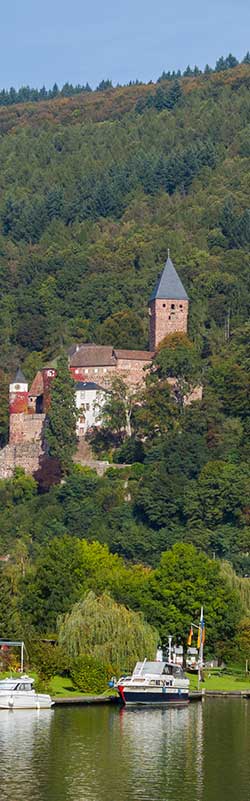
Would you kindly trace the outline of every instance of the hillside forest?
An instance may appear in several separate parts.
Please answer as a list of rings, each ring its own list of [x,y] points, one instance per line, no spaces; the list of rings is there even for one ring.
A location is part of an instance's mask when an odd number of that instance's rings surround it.
[[[88,593],[109,593],[115,602],[144,615],[145,620],[157,630],[162,641],[170,634],[184,639],[203,602],[206,612],[208,652],[249,654],[250,493],[250,64],[243,64],[181,77],[165,76],[156,84],[111,88],[0,107],[0,294],[1,386],[0,437],[2,448],[8,440],[8,383],[19,364],[30,382],[38,369],[63,353],[72,342],[93,342],[137,349],[148,349],[148,299],[170,247],[171,257],[190,298],[189,333],[161,343],[139,399],[127,396],[122,386],[114,388],[113,402],[107,404],[102,430],[92,435],[91,444],[98,458],[110,460],[110,467],[103,477],[88,469],[72,465],[62,482],[43,492],[34,479],[17,470],[12,480],[0,480],[0,555],[10,558],[0,564],[0,604],[1,636],[54,634],[61,619]],[[187,406],[182,401],[190,386],[203,385],[203,400]],[[130,432],[122,423],[130,403]],[[168,377],[177,377],[176,392],[169,390]]]

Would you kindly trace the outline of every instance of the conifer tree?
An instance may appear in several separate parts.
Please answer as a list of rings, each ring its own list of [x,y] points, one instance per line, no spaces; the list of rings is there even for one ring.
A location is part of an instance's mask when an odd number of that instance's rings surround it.
[[[62,474],[63,475],[67,474],[70,470],[73,455],[76,448],[76,426],[77,412],[75,400],[74,381],[71,377],[66,356],[62,356],[58,359],[57,374],[52,385],[51,392],[51,398],[47,418],[46,440],[47,440],[50,455],[58,459]]]

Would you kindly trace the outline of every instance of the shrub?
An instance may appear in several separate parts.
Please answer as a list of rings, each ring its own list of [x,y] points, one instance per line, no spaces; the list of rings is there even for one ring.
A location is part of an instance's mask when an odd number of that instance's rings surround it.
[[[84,693],[102,693],[107,687],[108,680],[110,679],[113,672],[111,666],[108,665],[92,656],[83,654],[75,658],[72,662],[70,671],[70,675],[74,686]]]
[[[32,662],[38,673],[40,680],[46,682],[52,678],[56,674],[62,675],[69,672],[70,662],[69,658],[60,646],[40,642],[34,647],[32,655]]]

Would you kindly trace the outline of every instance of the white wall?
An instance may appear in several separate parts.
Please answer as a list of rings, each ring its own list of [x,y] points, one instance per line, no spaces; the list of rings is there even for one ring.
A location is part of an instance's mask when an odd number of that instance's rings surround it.
[[[77,436],[83,436],[88,429],[96,425],[100,424],[100,409],[103,405],[105,401],[105,393],[100,390],[92,389],[87,389],[83,390],[76,390],[75,396],[77,409],[79,410],[79,417],[77,423]],[[81,416],[81,408],[83,412]]]

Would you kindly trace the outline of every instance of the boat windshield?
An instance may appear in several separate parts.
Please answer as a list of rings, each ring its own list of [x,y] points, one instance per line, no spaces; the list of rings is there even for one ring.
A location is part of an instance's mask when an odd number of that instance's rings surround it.
[[[182,667],[179,665],[169,663],[165,663],[164,669],[163,672],[166,675],[171,675],[181,677],[184,675]]]
[[[11,690],[15,690],[17,687],[19,682],[16,680],[7,679],[0,681],[0,691],[6,690],[10,691]]]
[[[0,681],[0,692],[7,691],[28,691],[32,690],[32,686],[34,681],[34,679],[27,677],[20,677],[19,679],[9,678]]]
[[[145,661],[143,662],[137,662],[137,663],[133,672],[133,676],[144,676],[147,674],[161,675],[163,672],[165,662],[157,662]]]

